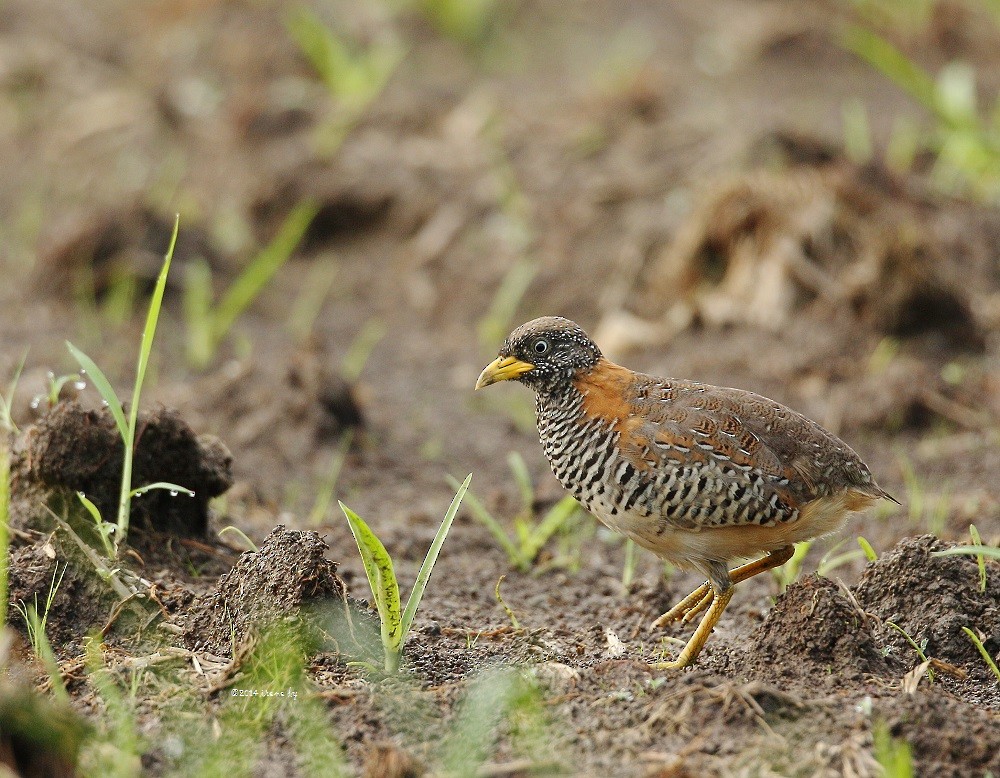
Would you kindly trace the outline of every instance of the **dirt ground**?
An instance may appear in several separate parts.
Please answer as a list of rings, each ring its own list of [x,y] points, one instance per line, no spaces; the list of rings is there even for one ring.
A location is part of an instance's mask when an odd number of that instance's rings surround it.
[[[994,205],[935,187],[933,158],[923,153],[905,173],[884,162],[901,117],[930,126],[928,115],[843,45],[852,24],[878,28],[932,72],[956,58],[972,63],[985,105],[1000,89],[1000,24],[976,0],[931,2],[920,19],[859,3],[745,0],[502,4],[479,35],[463,40],[433,22],[429,4],[308,3],[320,17],[357,46],[395,45],[403,56],[384,88],[351,123],[289,35],[287,4],[273,2],[9,0],[0,7],[0,378],[5,386],[29,349],[13,398],[10,602],[33,603],[64,570],[46,626],[74,711],[64,745],[103,732],[104,751],[82,749],[84,773],[113,762],[123,774],[326,774],[303,744],[328,738],[342,746],[348,774],[405,776],[457,772],[478,775],[875,776],[906,743],[917,776],[1000,776],[1000,686],[962,627],[973,630],[993,657],[1000,653],[1000,564],[987,561],[985,585],[975,557],[933,555],[968,540],[972,522],[987,544],[1000,544],[1000,219]],[[532,475],[539,514],[563,496],[537,445],[528,391],[511,385],[472,395],[476,377],[510,327],[552,313],[579,321],[613,359],[638,370],[754,390],[800,410],[847,440],[896,499],[811,546],[793,583],[761,575],[742,584],[696,667],[678,673],[651,667],[687,629],[649,630],[652,620],[701,581],[641,552],[633,582],[624,586],[625,544],[581,513],[548,544],[529,572],[518,571],[466,504],[450,532],[406,645],[400,679],[358,665],[378,652],[364,568],[337,498],[367,519],[393,557],[405,596],[454,492],[445,478],[473,472],[472,491],[508,528],[520,503],[507,455],[520,453]],[[130,391],[146,302],[179,211],[180,234],[144,397],[136,483],[166,480],[195,488],[197,498],[152,493],[139,499],[123,574],[150,597],[124,604],[41,505],[69,507],[80,489],[113,514],[122,449],[96,391],[68,383],[50,408],[47,376],[73,373],[67,339],[94,357],[122,395]],[[218,297],[304,199],[319,208],[300,245],[200,370],[186,356],[185,278],[206,262]],[[275,618],[313,637],[288,644],[301,694],[273,709],[244,700],[250,750],[228,765],[210,761],[235,735],[233,692],[260,682],[258,649]],[[52,689],[13,607],[14,638],[0,695],[0,712],[30,708],[18,688]],[[508,668],[527,686],[516,712],[497,728],[474,729]],[[845,115],[865,106],[875,155],[865,160],[845,149]],[[24,765],[34,751],[0,728],[0,761]],[[126,706],[137,740],[130,745],[106,734]],[[874,563],[853,552],[860,535],[878,552]],[[235,525],[262,548],[254,555],[230,532]],[[332,500],[321,499],[344,450]],[[69,771],[73,748],[50,763]]]

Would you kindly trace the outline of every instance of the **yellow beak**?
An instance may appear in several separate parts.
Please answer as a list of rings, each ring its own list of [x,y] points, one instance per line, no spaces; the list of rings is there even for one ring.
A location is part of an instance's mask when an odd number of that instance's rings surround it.
[[[523,374],[535,369],[534,365],[511,356],[506,357],[499,357],[487,366],[482,372],[475,385],[476,390],[483,388],[498,382],[516,378]]]

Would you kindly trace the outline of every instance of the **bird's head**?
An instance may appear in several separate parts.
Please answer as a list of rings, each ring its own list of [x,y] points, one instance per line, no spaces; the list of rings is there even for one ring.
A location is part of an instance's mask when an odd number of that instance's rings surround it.
[[[571,379],[580,372],[592,369],[602,357],[600,350],[580,326],[563,317],[541,317],[528,322],[515,329],[503,343],[495,360],[483,370],[474,388],[479,389],[501,381],[515,379],[539,391]]]

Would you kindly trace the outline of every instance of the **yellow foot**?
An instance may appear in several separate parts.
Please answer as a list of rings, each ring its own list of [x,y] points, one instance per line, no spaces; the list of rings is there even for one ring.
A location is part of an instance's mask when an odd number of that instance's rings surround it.
[[[685,623],[692,622],[697,615],[713,604],[714,591],[707,581],[653,622],[651,629],[660,629],[676,620]],[[762,572],[784,564],[792,555],[794,548],[790,545],[771,552],[764,557],[729,571],[730,582],[736,584]]]
[[[650,667],[660,670],[678,670],[683,668],[689,666],[690,662],[686,663],[682,663],[680,660],[650,663]]]
[[[659,629],[675,621],[686,623],[690,622],[701,612],[711,604],[714,598],[714,592],[707,581],[697,588],[668,611],[655,620],[650,629]]]
[[[715,592],[710,589],[709,601],[711,604],[694,633],[675,661],[657,663],[652,666],[658,669],[681,669],[693,663],[701,651],[710,634],[733,596],[734,588],[731,586],[723,591]],[[678,609],[687,602],[684,613],[687,613],[696,608],[700,609],[702,601],[706,598],[699,588],[666,615]]]

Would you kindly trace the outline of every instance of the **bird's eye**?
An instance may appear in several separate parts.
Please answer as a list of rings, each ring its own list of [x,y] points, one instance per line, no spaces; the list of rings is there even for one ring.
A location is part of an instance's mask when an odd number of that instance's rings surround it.
[[[534,342],[533,349],[536,354],[541,355],[547,353],[550,347],[549,341],[541,339]]]

